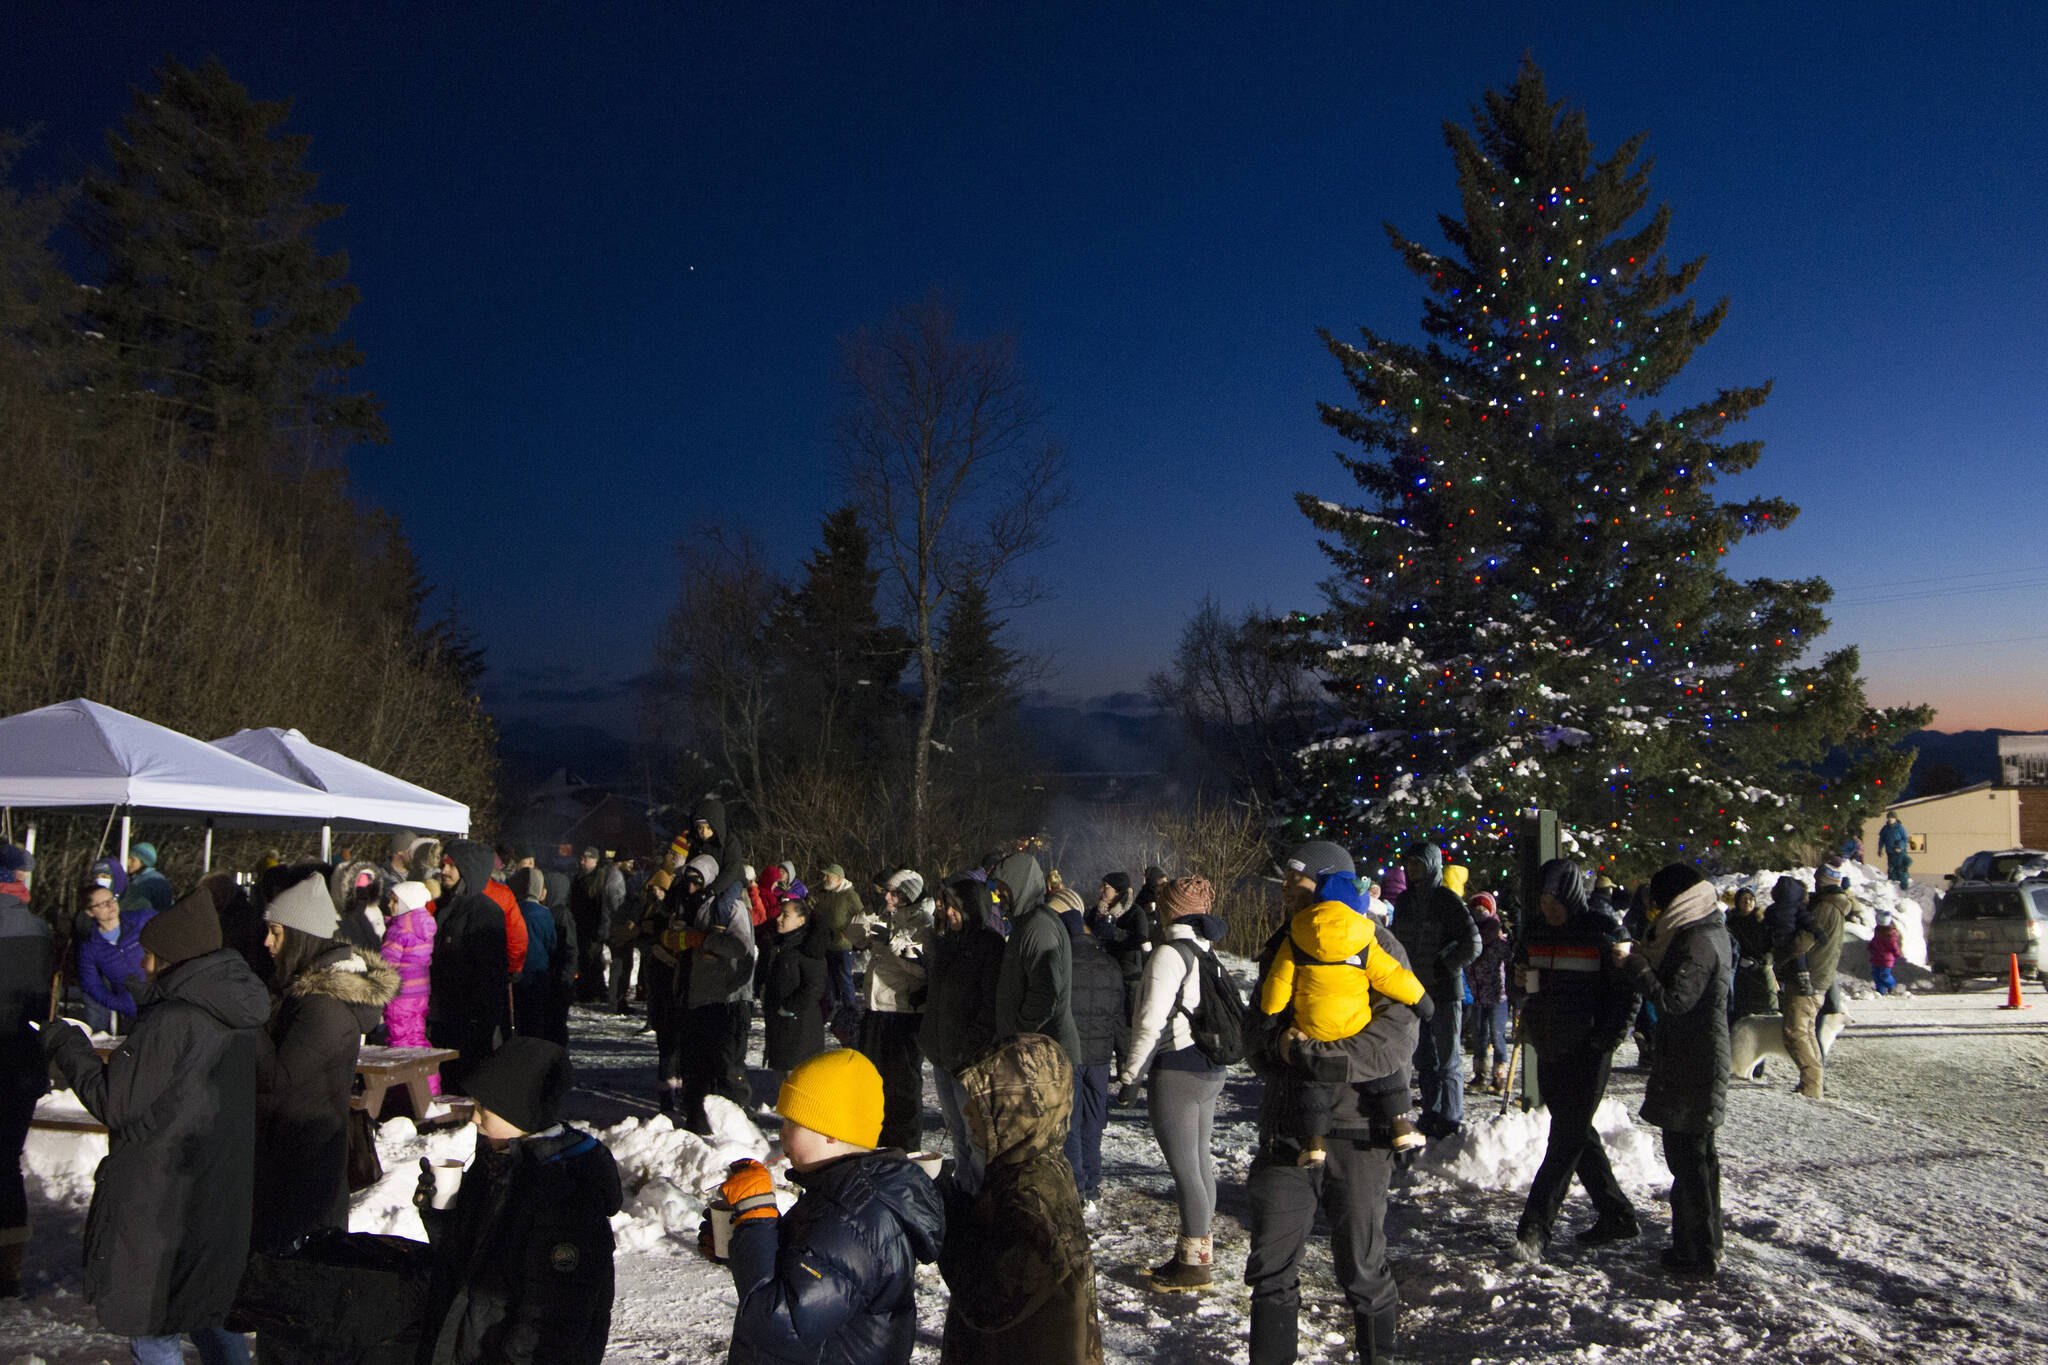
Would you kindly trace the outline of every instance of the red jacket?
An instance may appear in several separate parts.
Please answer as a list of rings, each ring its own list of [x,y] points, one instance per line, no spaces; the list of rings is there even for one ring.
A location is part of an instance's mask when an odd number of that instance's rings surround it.
[[[508,967],[509,975],[517,977],[523,969],[528,947],[528,933],[515,896],[504,883],[493,880],[486,882],[485,892],[501,909],[505,914]]]
[[[1887,969],[1895,967],[1901,955],[1902,937],[1896,925],[1888,924],[1874,928],[1869,945],[1868,954],[1869,965],[1875,968]]]

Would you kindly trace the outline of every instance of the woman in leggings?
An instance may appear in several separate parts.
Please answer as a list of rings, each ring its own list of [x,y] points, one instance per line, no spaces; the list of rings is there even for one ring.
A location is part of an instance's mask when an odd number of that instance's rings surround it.
[[[1224,937],[1226,925],[1213,912],[1213,889],[1207,880],[1190,877],[1162,883],[1156,898],[1161,923],[1160,942],[1147,956],[1137,996],[1120,1082],[1125,1103],[1135,1101],[1138,1081],[1149,1076],[1147,1098],[1152,1129],[1175,1183],[1182,1227],[1174,1255],[1151,1272],[1152,1287],[1163,1290],[1195,1289],[1211,1283],[1213,1260],[1212,1222],[1216,1203],[1216,1179],[1211,1144],[1215,1108],[1223,1086],[1224,1070],[1193,1045],[1191,1020],[1202,999],[1198,958]]]

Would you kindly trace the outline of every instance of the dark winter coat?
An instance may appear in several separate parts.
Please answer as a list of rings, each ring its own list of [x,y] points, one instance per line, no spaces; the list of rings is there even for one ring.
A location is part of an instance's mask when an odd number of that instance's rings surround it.
[[[104,937],[95,921],[78,943],[77,962],[81,988],[89,999],[116,1014],[132,1017],[136,1009],[127,987],[130,978],[141,976],[143,951],[139,942],[140,930],[155,916],[153,909],[120,914],[116,940],[110,942]]]
[[[1424,852],[1425,877],[1409,885],[1396,900],[1389,926],[1406,950],[1414,972],[1440,1008],[1457,1005],[1463,994],[1462,968],[1479,957],[1482,947],[1479,930],[1462,898],[1441,884],[1442,858],[1432,844]]]
[[[1079,1064],[1080,1044],[1071,1009],[1072,969],[1072,945],[1064,927],[1051,907],[1042,900],[1016,916],[1005,949],[998,981],[996,1005],[996,1038],[1001,1039],[1024,1033],[1038,1033],[1054,1038],[1065,1051],[1071,1064]]]
[[[125,912],[146,908],[157,914],[171,908],[176,898],[174,890],[168,878],[153,866],[145,866],[129,880],[127,890],[120,895],[121,907]]]
[[[621,1208],[622,1190],[616,1163],[602,1142],[572,1127],[511,1142],[502,1151],[479,1139],[476,1158],[465,1173],[454,1205],[447,1211],[421,1211],[432,1246],[434,1267],[427,1319],[432,1347],[420,1357],[424,1365],[601,1365],[608,1337],[614,1290],[614,1240],[609,1220]]]
[[[340,944],[319,956],[283,988],[259,1055],[256,1097],[256,1190],[253,1244],[258,1251],[279,1253],[318,1228],[346,1228],[348,1212],[347,1155],[350,1104],[362,1036],[381,1022],[384,1006],[398,994],[402,979],[378,955]]]
[[[934,1183],[898,1150],[847,1156],[811,1171],[791,1173],[803,1194],[782,1218],[743,1221],[732,1230],[729,1260],[739,1300],[727,1365],[908,1365],[917,1336],[916,1267],[937,1258],[947,1230],[944,1208]]]
[[[25,1104],[48,1089],[43,1047],[33,1024],[47,1018],[54,967],[54,939],[49,925],[16,896],[0,893],[0,1092]]]
[[[1337,1086],[1329,1138],[1364,1145],[1387,1146],[1393,1138],[1377,1100],[1362,1100],[1362,1091],[1411,1065],[1422,1023],[1412,1008],[1374,992],[1371,1022],[1350,1038],[1329,1043],[1310,1039],[1296,1042],[1291,1060],[1282,1058],[1279,1045],[1291,1019],[1286,1012],[1268,1015],[1254,1008],[1245,1012],[1247,1061],[1265,1080],[1258,1116],[1259,1153],[1291,1165],[1299,1151],[1297,1090],[1305,1082]],[[1284,921],[1262,948],[1259,960],[1260,985],[1251,995],[1256,1000],[1281,945],[1288,940],[1289,924]],[[1410,967],[1406,948],[1390,934],[1379,937],[1379,946],[1404,967]]]
[[[994,1040],[996,1023],[996,993],[1005,951],[1005,942],[995,923],[997,911],[986,884],[969,881],[957,887],[964,901],[962,927],[957,931],[938,930],[926,958],[928,988],[919,1035],[920,1050],[933,1065],[953,1075]]]
[[[1778,1010],[1777,987],[1773,963],[1773,947],[1770,927],[1761,914],[1728,916],[1727,927],[1737,958],[1733,977],[1731,1009],[1734,1017],[1772,1013]]]
[[[1072,939],[1071,1012],[1079,1044],[1079,1066],[1110,1065],[1124,1032],[1122,1004],[1125,983],[1119,964],[1093,936],[1085,931]]]
[[[221,949],[177,966],[140,988],[136,1028],[103,1064],[83,1031],[66,1025],[46,1030],[50,1063],[90,1113],[109,1128],[109,1153],[99,1167],[84,1237],[85,1289],[102,1326],[118,1336],[155,1336],[222,1325],[232,1304],[248,1258],[252,1202],[257,1058],[271,1000],[265,987],[233,949]]]
[[[1676,1133],[1709,1132],[1722,1123],[1731,1064],[1731,1049],[1727,1010],[1731,981],[1732,948],[1723,913],[1717,909],[1703,919],[1678,930],[1654,971],[1640,947],[1625,959],[1624,970],[1633,990],[1649,1001],[1656,1009],[1654,1060],[1641,1113],[1646,1122]],[[1700,889],[1711,896],[1711,887],[1701,882]]]
[[[437,931],[430,975],[429,1022],[461,1023],[471,1035],[505,1027],[508,1006],[506,988],[509,978],[504,914],[498,903],[484,891],[494,859],[490,848],[466,839],[450,844],[447,855],[460,872],[460,882],[443,895],[436,908]]]
[[[1126,893],[1118,913],[1105,913],[1092,908],[1089,912],[1089,928],[1118,964],[1124,980],[1133,992],[1143,972],[1147,949],[1154,943],[1154,910],[1149,901],[1139,901],[1135,893]]]
[[[527,929],[527,950],[520,975],[521,988],[551,980],[557,945],[557,923],[552,910],[537,901],[523,899],[517,902]]]
[[[1564,924],[1553,927],[1539,910],[1529,916],[1515,961],[1540,973],[1536,991],[1526,997],[1521,1018],[1522,1037],[1542,1056],[1561,1059],[1587,1058],[1612,1052],[1627,1034],[1639,1006],[1635,994],[1609,959],[1608,949],[1624,937],[1622,927],[1613,919],[1594,910],[1574,893]]]
[[[951,1292],[940,1355],[942,1365],[1095,1365],[1104,1360],[1091,1251],[1073,1172],[1062,1153],[1073,1101],[1073,1070],[1067,1054],[1046,1036],[1029,1033],[1008,1038],[967,1064],[959,1075],[974,1142],[988,1156],[983,1186],[974,1197],[953,1193],[947,1204],[947,1236],[939,1266]]]
[[[782,936],[768,972],[762,1007],[765,1034],[764,1063],[770,1070],[787,1071],[824,1049],[824,1028],[821,1003],[826,983],[826,954],[832,936],[824,924],[809,922],[794,934]]]

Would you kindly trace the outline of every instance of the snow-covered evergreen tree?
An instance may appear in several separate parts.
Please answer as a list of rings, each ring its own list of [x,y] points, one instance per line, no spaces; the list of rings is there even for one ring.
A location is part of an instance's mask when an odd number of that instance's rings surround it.
[[[1715,480],[1756,465],[1761,443],[1721,439],[1765,400],[1769,385],[1725,389],[1666,410],[1652,405],[1724,319],[1725,301],[1701,313],[1685,298],[1704,262],[1666,263],[1667,206],[1651,211],[1641,135],[1596,163],[1584,115],[1550,99],[1540,73],[1527,62],[1510,90],[1488,93],[1470,128],[1447,125],[1464,214],[1439,220],[1451,251],[1441,255],[1387,227],[1396,251],[1427,288],[1420,346],[1366,330],[1356,343],[1322,334],[1356,401],[1322,408],[1322,421],[1360,449],[1338,457],[1367,495],[1362,507],[1299,496],[1335,567],[1322,613],[1295,620],[1347,719],[1306,750],[1295,828],[1385,855],[1419,837],[1449,844],[1459,859],[1496,870],[1508,862],[1520,811],[1554,806],[1587,861],[1638,873],[1675,858],[1735,863],[1838,845],[1844,821],[1877,808],[1911,761],[1888,745],[1925,721],[1925,710],[1874,711],[1864,699],[1855,649],[1818,653],[1830,588],[1822,579],[1735,581],[1721,559],[1741,538],[1789,525],[1798,509],[1777,498],[1718,502]]]

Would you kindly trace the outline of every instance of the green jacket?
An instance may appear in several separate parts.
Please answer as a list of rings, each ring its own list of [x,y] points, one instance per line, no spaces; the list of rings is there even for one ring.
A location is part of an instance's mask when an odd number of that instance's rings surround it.
[[[853,917],[861,913],[863,907],[858,893],[849,881],[845,886],[836,891],[826,890],[813,891],[809,898],[811,913],[826,926],[829,941],[826,946],[828,951],[849,951],[852,945],[848,937],[848,924]]]
[[[1853,904],[1851,898],[1837,887],[1816,894],[1809,902],[1807,912],[1813,928],[1795,933],[1787,946],[1785,957],[1804,955],[1813,993],[1824,995],[1834,984],[1842,949],[1846,917]],[[1781,964],[1779,980],[1784,981],[1785,971]]]
[[[965,1065],[959,1074],[973,1139],[989,1159],[983,1188],[976,1197],[948,1194],[947,1236],[938,1263],[951,1292],[939,1359],[943,1365],[1100,1365],[1104,1358],[1089,1240],[1072,1171],[1062,1153],[1073,1099],[1073,1070],[1067,1055],[1048,1037],[1027,1033],[1002,1041]]]

